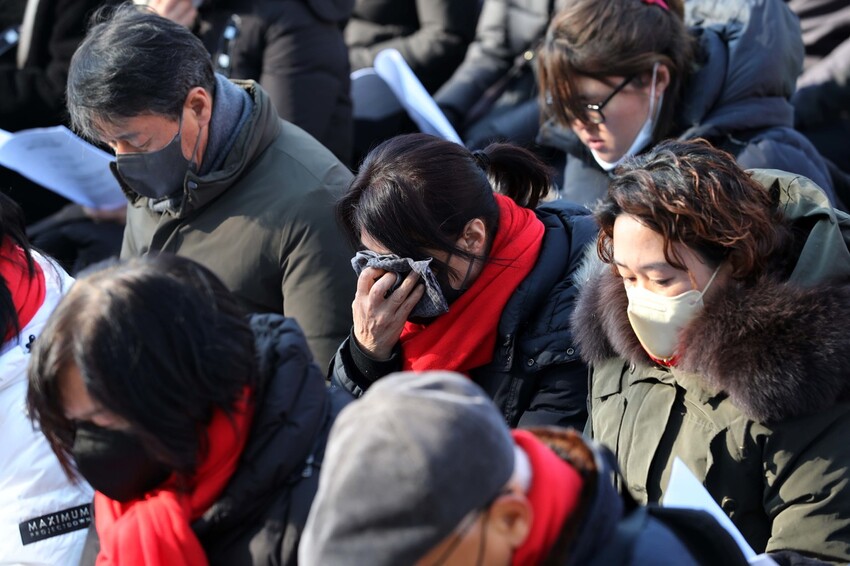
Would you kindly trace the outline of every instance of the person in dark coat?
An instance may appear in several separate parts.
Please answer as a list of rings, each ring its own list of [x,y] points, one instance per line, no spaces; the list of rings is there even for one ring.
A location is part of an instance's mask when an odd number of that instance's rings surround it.
[[[826,191],[833,203],[837,204],[828,167],[813,145],[793,127],[793,108],[789,100],[802,65],[802,46],[797,18],[781,0],[738,4],[738,18],[688,30],[683,21],[683,8],[680,0],[569,0],[551,23],[538,63],[541,87],[550,119],[542,129],[538,141],[562,151],[566,158],[561,194],[575,202],[590,203],[603,196],[612,170],[627,156],[638,154],[665,138],[694,139],[700,137],[735,155],[743,168],[778,168],[806,176]]]
[[[330,369],[331,380],[358,397],[374,383],[392,371],[437,369],[464,372],[489,393],[510,425],[556,424],[581,428],[586,420],[586,368],[581,364],[568,327],[575,294],[572,278],[585,246],[597,232],[585,208],[558,202],[535,206],[550,187],[547,169],[531,152],[515,146],[497,143],[474,155],[458,144],[422,134],[412,134],[391,139],[370,153],[338,207],[338,216],[354,246],[362,250],[353,261],[360,273],[353,305],[354,328],[337,352]]]
[[[233,296],[211,272],[193,261],[165,254],[113,265],[80,278],[55,312],[34,349],[29,375],[28,408],[71,479],[81,475],[95,488],[94,529],[87,540],[82,563],[167,565],[225,564],[229,565],[294,564],[300,535],[318,484],[318,474],[331,421],[344,399],[333,401],[296,322],[278,315],[255,315],[247,319]]]
[[[112,11],[108,18],[93,26],[73,58],[69,73],[68,105],[74,127],[88,138],[108,143],[117,154],[111,168],[130,203],[121,256],[128,257],[166,251],[199,261],[216,273],[251,312],[274,312],[297,319],[319,364],[327,364],[351,327],[350,295],[355,286],[342,233],[334,219],[334,205],[352,179],[352,173],[327,149],[305,131],[279,117],[266,92],[254,81],[229,80],[215,73],[203,43],[187,29],[140,6],[124,5]]]
[[[533,65],[538,44],[542,38],[555,7],[561,0],[484,0],[473,43],[471,44],[461,65],[435,95],[435,99],[468,147],[479,150],[493,141],[506,141],[526,146],[533,142],[539,127],[539,111]]]
[[[349,50],[349,57],[352,71],[373,66],[375,57],[381,50],[391,48],[398,50],[416,75],[429,92],[434,92],[449,78],[461,62],[474,35],[478,12],[478,0],[356,0],[351,18],[345,28],[345,40]]]
[[[341,27],[351,14],[352,0],[180,0],[137,0],[164,16],[190,28],[200,37],[211,55],[216,72],[232,79],[255,80],[267,91],[280,117],[301,127],[328,148],[344,163],[349,164],[352,156],[353,130],[348,58]]]
[[[639,508],[628,495],[619,496],[612,480],[618,476],[606,449],[582,439],[577,431],[555,427],[510,431],[501,414],[478,386],[462,375],[446,372],[428,372],[421,374],[394,374],[377,383],[361,400],[344,409],[332,429],[318,493],[306,527],[299,555],[301,564],[343,566],[416,564],[453,566],[515,564],[524,566],[541,564],[609,566],[630,565],[714,565],[741,566],[748,564],[728,533],[704,512]],[[681,526],[692,531],[685,537]]]
[[[850,174],[850,146],[847,142],[850,137],[850,4],[842,0],[787,0],[789,8],[799,16],[806,57],[803,72],[797,82],[797,90],[792,99],[795,110],[795,126],[808,137],[824,156],[828,158],[845,172]]]

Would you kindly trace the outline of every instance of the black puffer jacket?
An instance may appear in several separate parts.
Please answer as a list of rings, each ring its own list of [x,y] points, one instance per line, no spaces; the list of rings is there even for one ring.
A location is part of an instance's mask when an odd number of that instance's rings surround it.
[[[319,472],[330,427],[337,413],[348,400],[345,395],[329,394],[320,370],[313,362],[303,334],[294,319],[268,314],[252,316],[251,324],[254,331],[261,378],[251,433],[235,472],[221,496],[193,526],[211,565],[233,566],[292,565],[297,564],[297,546],[318,485]],[[94,564],[98,543],[92,527],[81,564]]]
[[[529,430],[582,476],[583,486],[576,511],[567,518],[556,541],[545,560],[545,564],[567,566],[633,566],[651,564],[661,566],[707,565],[744,566],[748,563],[734,540],[707,512],[684,509],[666,509],[656,505],[638,506],[627,490],[617,493],[622,480],[615,458],[607,448],[582,437],[577,431],[551,427],[536,427]]]
[[[344,163],[350,164],[353,132],[348,55],[340,27],[350,14],[353,0],[207,0],[200,9],[196,31],[212,55],[216,71],[233,79],[253,79],[260,83],[269,95],[280,116],[305,130],[327,147]],[[225,37],[227,28],[237,31],[232,41]]]
[[[435,91],[449,78],[461,62],[474,35],[478,12],[478,0],[356,0],[352,17],[345,29],[345,40],[348,47],[352,71],[366,67],[371,67],[378,52],[388,48],[396,48],[429,92]]]
[[[521,144],[533,141],[539,125],[539,118],[533,60],[535,47],[544,34],[552,13],[556,6],[556,0],[484,0],[474,39],[462,64],[435,96],[437,103],[445,112],[469,147],[483,147],[493,139],[510,140]],[[506,83],[502,94],[488,112],[477,119],[471,120],[468,114],[488,89],[505,77],[516,64],[516,69]]]
[[[720,0],[709,4],[716,10],[718,5],[727,5],[737,19],[691,28],[701,52],[698,69],[688,79],[683,97],[678,103],[674,129],[668,136],[687,140],[701,137],[734,155],[743,168],[779,169],[806,176],[827,192],[832,201],[836,203],[830,174],[825,163],[810,141],[794,129],[794,109],[789,101],[802,65],[803,49],[798,20],[781,0],[742,3],[737,0]],[[590,153],[571,130],[557,127],[550,121],[542,127],[537,142],[566,152],[566,162],[561,192],[564,197],[576,202],[589,203],[605,195],[609,177],[595,162]]]
[[[501,314],[493,361],[470,372],[470,377],[491,396],[510,426],[560,425],[582,429],[586,420],[587,369],[579,360],[569,325],[576,293],[572,278],[581,261],[584,248],[595,239],[597,228],[588,211],[582,207],[559,201],[539,206],[536,213],[546,227],[537,264],[513,294]],[[358,397],[377,379],[401,368],[401,358],[397,353],[390,361],[369,363],[350,337],[339,348],[330,369],[332,382]]]
[[[7,58],[3,59],[4,64],[0,68],[0,128],[12,131],[28,128],[50,126],[67,122],[64,95],[70,59],[84,36],[89,17],[100,5],[117,4],[120,0],[39,0],[28,50],[18,55],[15,49],[8,53],[13,61],[17,55],[23,56],[24,64],[20,68]]]

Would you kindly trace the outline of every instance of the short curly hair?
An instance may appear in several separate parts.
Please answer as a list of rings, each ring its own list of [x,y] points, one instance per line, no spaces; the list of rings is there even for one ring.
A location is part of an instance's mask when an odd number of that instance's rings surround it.
[[[705,140],[688,141],[665,141],[646,154],[628,160],[617,169],[605,199],[595,211],[601,230],[597,242],[598,255],[607,263],[613,262],[613,231],[615,219],[625,213],[664,237],[665,259],[677,269],[686,269],[674,249],[674,244],[680,243],[699,253],[712,267],[727,261],[731,266],[731,278],[750,284],[765,272],[773,257],[785,247],[791,236],[790,226],[778,205],[778,195],[757,182],[735,162],[733,156],[712,146]]]

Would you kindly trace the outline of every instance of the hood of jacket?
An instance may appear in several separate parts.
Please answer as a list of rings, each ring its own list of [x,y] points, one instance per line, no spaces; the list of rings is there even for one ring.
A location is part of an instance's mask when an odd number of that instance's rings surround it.
[[[777,421],[822,410],[849,396],[850,380],[845,369],[850,366],[850,327],[846,322],[850,316],[850,217],[831,208],[823,192],[805,178],[778,171],[753,170],[754,178],[772,189],[798,237],[782,272],[768,273],[751,287],[731,283],[707,296],[705,307],[679,334],[680,361],[674,370],[698,374],[701,386],[712,395],[724,394],[746,416],[760,422]],[[594,365],[616,357],[641,366],[653,365],[631,328],[627,315],[628,302],[622,280],[592,252],[587,259],[597,265],[582,274],[580,298],[571,323],[584,360]]]
[[[677,113],[677,123],[683,140],[701,137],[711,138],[723,134],[777,126],[793,127],[793,108],[789,101],[802,68],[804,50],[797,18],[781,0],[714,0],[712,11],[720,10],[731,18],[720,23],[709,23],[691,30],[698,42],[698,69],[688,80],[684,99]]]
[[[251,316],[251,325],[254,332],[259,372],[256,409],[250,435],[237,469],[220,498],[192,527],[198,534],[207,537],[236,530],[248,522],[276,495],[312,464],[311,454],[324,448],[318,444],[326,437],[323,433],[331,415],[331,404],[322,373],[313,362],[301,329],[293,319],[274,314]]]
[[[217,198],[240,180],[258,157],[267,149],[280,133],[281,127],[277,112],[267,94],[254,80],[231,80],[238,86],[246,90],[253,100],[253,107],[248,120],[240,130],[230,151],[221,167],[202,176],[190,171],[185,176],[182,195],[171,199],[173,204],[163,207],[156,205],[158,210],[162,208],[163,214],[177,218],[184,218],[194,211],[202,208]],[[150,207],[150,199],[135,192],[116,174],[119,184],[132,205],[136,207]],[[114,160],[110,165],[115,175],[116,167]]]

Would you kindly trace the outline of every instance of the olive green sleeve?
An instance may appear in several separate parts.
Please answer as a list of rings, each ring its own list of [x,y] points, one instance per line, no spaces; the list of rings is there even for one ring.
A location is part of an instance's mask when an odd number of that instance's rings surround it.
[[[786,421],[772,427],[764,443],[764,471],[765,477],[764,508],[772,523],[770,539],[767,544],[767,552],[791,551],[824,561],[847,564],[850,559],[850,443],[847,436],[850,429],[850,406],[844,404],[819,414]]]

